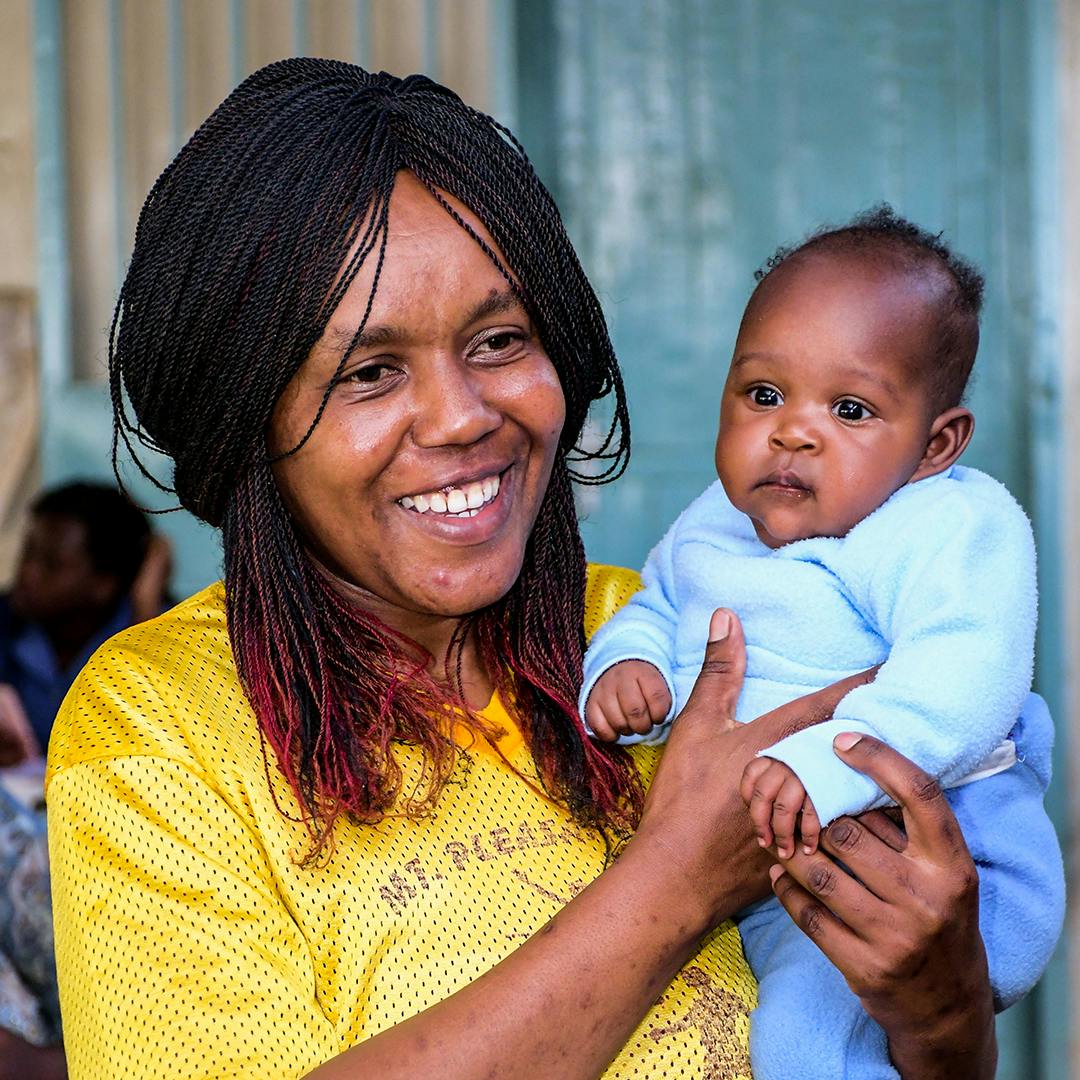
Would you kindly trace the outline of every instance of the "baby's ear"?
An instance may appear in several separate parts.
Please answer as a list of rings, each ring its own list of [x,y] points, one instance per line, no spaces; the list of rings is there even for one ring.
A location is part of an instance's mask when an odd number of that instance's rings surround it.
[[[910,482],[933,476],[945,471],[954,464],[969,444],[974,428],[974,416],[967,408],[953,407],[938,415],[932,423],[924,455]]]

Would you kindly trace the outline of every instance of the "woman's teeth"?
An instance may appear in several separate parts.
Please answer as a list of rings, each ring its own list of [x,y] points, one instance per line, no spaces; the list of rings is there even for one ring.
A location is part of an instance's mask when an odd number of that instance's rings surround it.
[[[399,502],[404,508],[423,513],[429,512],[458,517],[472,517],[477,515],[482,507],[495,498],[499,491],[500,483],[499,474],[474,482],[462,488],[452,487],[429,493],[403,497]]]

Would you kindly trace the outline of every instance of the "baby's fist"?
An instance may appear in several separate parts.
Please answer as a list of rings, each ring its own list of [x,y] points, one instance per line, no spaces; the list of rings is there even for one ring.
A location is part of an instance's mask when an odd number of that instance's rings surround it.
[[[655,726],[665,720],[671,708],[671,696],[664,678],[655,666],[644,661],[631,660],[618,663],[607,669],[595,683],[586,702],[585,721],[595,736],[602,741],[612,742],[623,736],[635,734],[646,735]]]
[[[790,858],[794,853],[795,836],[797,823],[804,853],[811,854],[817,850],[820,831],[820,823],[813,805],[797,775],[785,763],[765,757],[757,757],[745,767],[740,787],[740,792],[749,809],[759,844],[763,847],[774,845],[780,858]]]

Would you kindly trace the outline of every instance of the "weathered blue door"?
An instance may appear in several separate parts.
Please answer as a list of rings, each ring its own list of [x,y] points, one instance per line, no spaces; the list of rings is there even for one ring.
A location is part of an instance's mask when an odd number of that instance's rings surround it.
[[[1054,207],[1053,4],[992,0],[740,0],[525,0],[517,5],[517,46],[521,75],[517,123],[541,173],[551,185],[604,306],[628,382],[633,432],[632,463],[623,480],[590,496],[584,535],[592,558],[637,566],[681,507],[710,481],[719,393],[741,310],[753,284],[752,271],[779,245],[881,200],[947,237],[986,270],[989,288],[972,403],[978,419],[974,444],[965,459],[1005,481],[1032,513],[1040,542],[1043,605],[1039,665],[1040,687],[1060,712],[1059,558],[1055,471],[1039,469],[1057,449]],[[1001,1078],[1065,1077],[1064,964],[1059,961],[1038,993],[1004,1017]]]

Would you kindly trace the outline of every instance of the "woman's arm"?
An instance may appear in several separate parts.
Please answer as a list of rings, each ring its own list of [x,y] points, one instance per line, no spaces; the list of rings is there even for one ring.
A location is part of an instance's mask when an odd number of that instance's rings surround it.
[[[679,720],[653,781],[642,826],[619,860],[524,945],[469,986],[412,1018],[341,1053],[342,1018],[328,1015],[314,992],[313,956],[280,891],[268,854],[251,834],[249,822],[192,761],[145,753],[66,762],[61,729],[48,793],[55,922],[68,1055],[73,1073],[85,1078],[248,1075],[284,1080],[306,1074],[322,1077],[596,1077],[616,1054],[709,928],[768,891],[768,856],[755,844],[737,786],[743,767],[760,746],[829,712],[851,683],[803,699],[745,728],[730,720],[742,678],[742,635],[733,619],[728,637],[711,645],[696,693]],[[113,682],[82,679],[79,711],[106,718],[116,709]]]
[[[642,825],[618,860],[526,943],[478,980],[418,1015],[350,1049],[310,1074],[313,1080],[370,1076],[514,1077],[593,1078],[603,1071],[708,931],[748,903],[767,894],[769,857],[755,843],[738,788],[741,771],[757,750],[783,734],[827,715],[853,681],[788,705],[747,727],[732,720],[744,670],[744,644],[736,618],[717,619],[695,692],[675,727],[650,790]]]
[[[808,857],[799,852],[771,870],[774,891],[791,916],[839,969],[870,1015],[885,1029],[894,1063],[905,1080],[940,1080],[961,1076],[975,1080],[993,1077],[997,1060],[993,1005],[985,952],[978,928],[978,875],[950,807],[934,779],[888,746],[869,736],[840,735],[835,742],[840,759],[871,778],[898,803],[903,813],[904,831],[880,814],[838,819],[822,835],[822,851]],[[829,856],[842,861],[859,880],[841,871]]]

